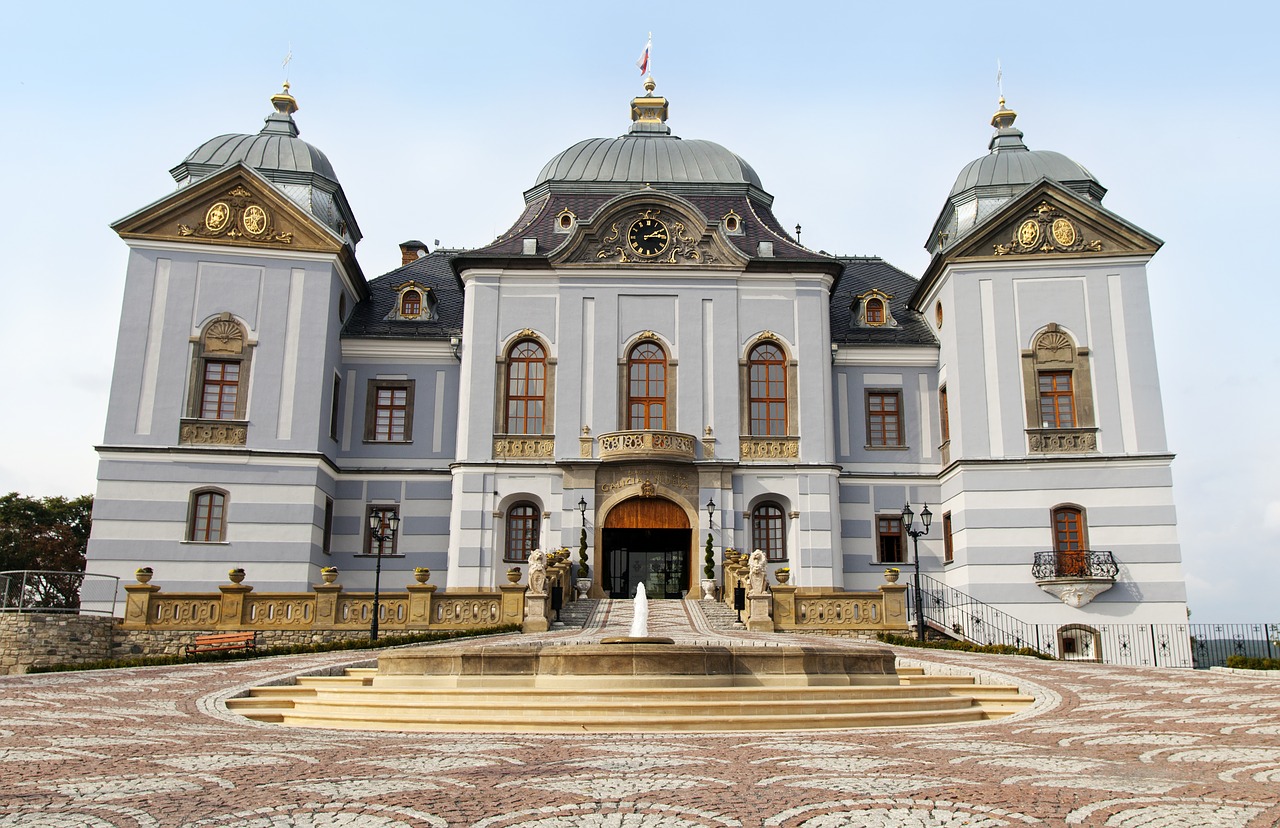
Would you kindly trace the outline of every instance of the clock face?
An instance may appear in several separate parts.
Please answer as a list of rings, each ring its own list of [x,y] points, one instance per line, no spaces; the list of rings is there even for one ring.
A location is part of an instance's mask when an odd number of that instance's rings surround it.
[[[662,253],[667,247],[669,243],[669,236],[667,227],[662,221],[652,218],[643,218],[636,221],[631,227],[628,233],[628,241],[630,249],[637,255],[647,257],[655,257]]]

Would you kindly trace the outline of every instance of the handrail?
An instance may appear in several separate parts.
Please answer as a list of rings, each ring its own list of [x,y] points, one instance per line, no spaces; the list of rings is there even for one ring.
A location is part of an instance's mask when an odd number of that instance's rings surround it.
[[[1041,643],[1038,628],[922,573],[920,577],[922,603],[926,624],[955,637],[980,645],[1007,645],[1022,648],[1029,648],[1052,655],[1052,642]]]
[[[1098,578],[1115,580],[1119,570],[1111,551],[1074,550],[1064,551],[1051,550],[1034,553],[1032,572],[1034,579],[1039,581],[1063,578]]]
[[[114,615],[119,577],[104,574],[50,570],[0,570],[0,612],[62,612],[78,614],[95,614]],[[85,608],[86,602],[101,607],[96,609]]]

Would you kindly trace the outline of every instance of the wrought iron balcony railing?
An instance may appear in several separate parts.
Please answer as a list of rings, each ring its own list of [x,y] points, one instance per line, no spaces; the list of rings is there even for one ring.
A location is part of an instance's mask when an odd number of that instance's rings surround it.
[[[1107,551],[1075,550],[1076,551],[1044,551],[1035,553],[1032,572],[1036,581],[1077,578],[1086,579],[1109,579],[1114,581],[1118,573],[1118,567],[1111,552]]]

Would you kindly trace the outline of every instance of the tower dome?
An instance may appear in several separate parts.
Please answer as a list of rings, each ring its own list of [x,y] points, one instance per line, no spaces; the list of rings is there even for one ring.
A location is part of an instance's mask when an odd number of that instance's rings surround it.
[[[1002,205],[1039,180],[1048,178],[1089,199],[1100,202],[1107,191],[1088,169],[1064,155],[1053,151],[1029,149],[1023,141],[1024,133],[1013,126],[1017,114],[1006,106],[1001,96],[998,111],[993,115],[991,123],[996,130],[989,143],[989,153],[967,164],[958,175],[926,247],[931,253],[935,253],[967,232]]]
[[[704,140],[683,140],[673,134],[667,124],[668,102],[664,97],[654,95],[655,83],[651,77],[645,80],[646,95],[632,99],[631,110],[632,123],[626,134],[615,138],[596,138],[580,141],[553,157],[541,170],[532,188],[525,193],[528,200],[550,188],[565,184],[571,188],[621,192],[649,184],[663,184],[665,189],[676,191],[707,186],[729,189],[751,189],[763,195],[761,180],[753,168],[744,159],[717,143]]]
[[[292,115],[299,109],[286,81],[282,92],[271,98],[274,111],[265,118],[263,127],[257,134],[224,134],[205,141],[170,171],[180,187],[186,186],[230,165],[241,163],[251,168],[273,183],[281,192],[354,246],[362,237],[331,163],[321,150],[299,138],[300,131]]]

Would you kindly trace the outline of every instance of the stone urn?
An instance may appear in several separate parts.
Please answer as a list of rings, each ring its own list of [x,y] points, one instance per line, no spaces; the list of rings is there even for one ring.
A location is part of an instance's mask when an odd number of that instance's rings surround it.
[[[900,575],[900,571],[896,569],[886,569],[884,573],[884,578],[887,583],[896,583],[899,579]]]
[[[705,578],[700,580],[701,591],[703,600],[715,601],[715,595],[716,583],[715,579],[707,579]]]
[[[792,574],[789,569],[780,569],[775,571],[774,575],[778,584],[784,585],[788,583]]]
[[[519,582],[522,574],[521,569],[514,567],[508,570],[506,574],[507,578],[510,583],[515,584]]]
[[[416,567],[413,573],[413,576],[416,582],[420,584],[425,584],[429,580],[430,574],[430,569],[426,567]]]
[[[135,570],[135,577],[138,583],[146,584],[149,583],[153,576],[153,570],[149,567],[142,567]]]
[[[228,579],[234,584],[240,584],[245,578],[245,571],[238,567],[237,569],[233,569],[228,572]]]
[[[321,569],[321,577],[324,583],[331,584],[336,581],[339,573],[337,569],[332,567],[326,567]]]
[[[592,583],[592,579],[588,577],[586,578],[577,578],[574,583],[577,593],[577,600],[583,600],[587,598]]]

